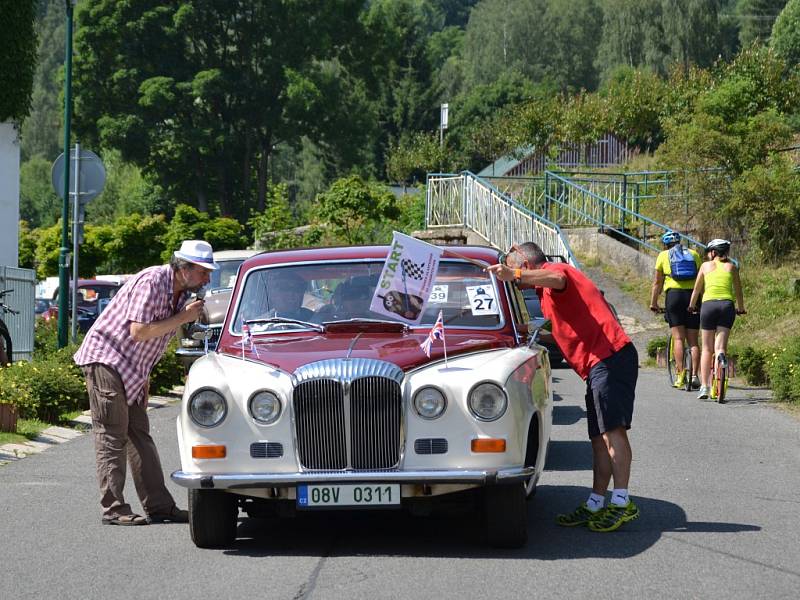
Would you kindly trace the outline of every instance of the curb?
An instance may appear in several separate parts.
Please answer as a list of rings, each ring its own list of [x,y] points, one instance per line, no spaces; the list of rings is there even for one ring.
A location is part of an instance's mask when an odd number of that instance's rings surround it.
[[[0,466],[40,453],[48,449],[82,436],[90,431],[92,427],[91,412],[88,410],[69,422],[69,427],[57,426],[51,426],[41,431],[37,437],[22,443],[11,443],[0,446]],[[183,395],[183,386],[176,386],[164,396],[151,396],[148,401],[148,412],[167,406],[177,404]]]

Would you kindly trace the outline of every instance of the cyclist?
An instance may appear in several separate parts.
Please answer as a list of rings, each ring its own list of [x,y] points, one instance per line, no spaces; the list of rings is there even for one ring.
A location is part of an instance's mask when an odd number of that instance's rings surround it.
[[[697,313],[697,305],[702,290],[702,306],[700,310],[700,321],[703,345],[700,374],[701,382],[698,399],[708,399],[712,364],[712,347],[714,360],[721,353],[726,353],[729,336],[736,314],[745,314],[743,298],[738,266],[729,258],[730,241],[721,239],[712,239],[706,246],[709,261],[703,264],[699,272],[690,300],[690,310]]]
[[[676,371],[674,387],[681,388],[685,386],[684,340],[687,340],[691,350],[692,372],[698,373],[700,354],[698,343],[700,323],[699,315],[688,313],[689,302],[702,261],[700,255],[694,250],[684,248],[680,243],[680,234],[671,230],[662,235],[661,240],[666,249],[659,254],[656,261],[654,277],[651,294],[650,309],[660,313],[658,298],[662,290],[665,292],[665,320],[670,326]],[[698,387],[700,383],[695,375],[692,382],[692,387]]]

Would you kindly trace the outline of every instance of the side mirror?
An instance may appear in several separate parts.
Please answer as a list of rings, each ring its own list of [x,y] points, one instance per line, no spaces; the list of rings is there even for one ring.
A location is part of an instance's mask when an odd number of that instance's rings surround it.
[[[189,334],[192,339],[201,341],[210,339],[212,337],[212,333],[207,325],[199,323],[194,323],[189,329]]]

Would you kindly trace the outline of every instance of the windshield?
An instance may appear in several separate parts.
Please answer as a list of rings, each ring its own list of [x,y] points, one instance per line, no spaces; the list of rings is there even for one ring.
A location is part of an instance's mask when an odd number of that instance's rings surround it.
[[[232,260],[217,261],[218,269],[211,272],[210,278],[209,289],[224,288],[231,288],[234,286],[237,273],[239,266],[243,263],[244,259],[234,259]]]
[[[232,327],[233,332],[240,332],[242,322],[276,317],[314,323],[363,319],[396,321],[391,317],[373,312],[369,308],[384,261],[362,261],[356,262],[321,263],[254,269],[248,273],[241,292]],[[432,327],[441,309],[445,325],[470,328],[497,328],[501,323],[500,310],[497,303],[498,293],[488,273],[472,263],[452,260],[442,260],[420,327]],[[304,328],[304,324],[278,323],[254,323],[250,330],[254,333]]]

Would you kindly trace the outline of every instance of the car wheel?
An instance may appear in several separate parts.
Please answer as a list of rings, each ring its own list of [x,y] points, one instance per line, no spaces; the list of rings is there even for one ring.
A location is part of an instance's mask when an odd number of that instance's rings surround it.
[[[190,489],[188,496],[190,533],[193,541],[198,548],[216,548],[230,546],[235,540],[238,515],[238,506],[237,497],[233,494],[218,490]]]
[[[495,547],[516,548],[523,546],[527,541],[528,536],[527,527],[527,508],[525,486],[521,483],[490,486],[485,488],[484,508],[487,540],[489,544]]]
[[[531,466],[535,467],[537,461],[539,449],[539,424],[537,416],[535,414],[529,426],[525,462],[525,466]],[[535,475],[525,480],[525,493],[527,500],[533,498],[536,492],[536,486],[539,478]]]

